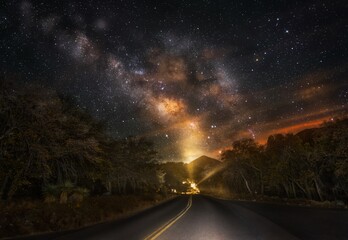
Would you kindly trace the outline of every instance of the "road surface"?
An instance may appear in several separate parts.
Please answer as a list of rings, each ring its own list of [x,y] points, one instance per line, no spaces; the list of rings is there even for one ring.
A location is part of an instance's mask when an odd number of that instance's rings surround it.
[[[328,239],[348,239],[348,211],[342,210],[319,209],[268,204],[222,200],[199,195],[191,196],[181,196],[158,206],[126,219],[98,225],[80,230],[66,233],[46,235],[34,239],[54,239],[65,240],[86,239],[91,240],[104,239],[121,240],[144,239],[175,240],[206,239],[210,240],[219,239],[240,239],[244,240],[253,239],[311,239],[315,240]]]

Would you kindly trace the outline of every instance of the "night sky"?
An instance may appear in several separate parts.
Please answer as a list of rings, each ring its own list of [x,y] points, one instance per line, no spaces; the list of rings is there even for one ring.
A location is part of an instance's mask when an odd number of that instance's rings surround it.
[[[145,137],[154,141],[163,160],[188,161],[205,154],[216,157],[221,149],[228,147],[235,140],[248,137],[264,144],[269,134],[295,132],[307,128],[318,127],[322,122],[348,116],[348,1],[230,1],[207,0],[195,1],[138,1],[134,0],[114,1],[3,1],[0,10],[0,62],[1,74],[5,77],[16,76],[21,83],[33,82],[53,88],[59,92],[73,97],[78,105],[106,123],[108,134],[118,138],[124,138],[130,135]]]

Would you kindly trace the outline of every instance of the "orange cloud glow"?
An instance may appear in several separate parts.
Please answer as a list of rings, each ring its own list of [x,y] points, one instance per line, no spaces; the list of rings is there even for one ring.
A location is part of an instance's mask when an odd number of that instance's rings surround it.
[[[324,122],[330,120],[330,118],[326,117],[321,117],[323,118],[315,119],[310,121],[298,123],[299,124],[290,125],[285,127],[272,129],[273,130],[264,133],[258,138],[258,142],[262,144],[266,143],[267,141],[268,136],[279,133],[283,134],[292,133],[296,133],[302,130],[310,128],[314,128],[318,127]]]

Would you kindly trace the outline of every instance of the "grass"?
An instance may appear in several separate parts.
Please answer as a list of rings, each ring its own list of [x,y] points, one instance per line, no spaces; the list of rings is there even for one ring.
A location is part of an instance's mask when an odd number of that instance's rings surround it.
[[[108,196],[88,197],[83,202],[78,205],[75,204],[45,203],[39,200],[21,200],[8,203],[0,202],[0,237],[11,237],[46,232],[60,231],[74,229],[106,221],[117,219],[131,214],[135,212],[157,204],[169,197],[164,197],[158,194],[154,195],[138,195],[116,196]]]

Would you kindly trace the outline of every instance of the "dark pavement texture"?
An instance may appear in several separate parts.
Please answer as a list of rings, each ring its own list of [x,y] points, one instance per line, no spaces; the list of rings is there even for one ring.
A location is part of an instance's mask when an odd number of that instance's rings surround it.
[[[289,239],[311,239],[315,240],[334,239],[348,239],[348,210],[322,209],[281,205],[261,203],[222,200],[200,195],[194,195],[192,201],[192,205],[190,209],[156,239],[176,240],[187,239],[207,239],[211,240],[218,239],[280,239],[284,240]],[[86,239],[90,240],[101,239],[106,240],[110,239],[114,240],[118,239],[122,240],[143,239],[158,229],[181,212],[187,205],[189,196],[181,196],[165,203],[145,211],[129,218],[101,224],[75,231],[38,236],[29,239],[56,239],[65,240]]]

